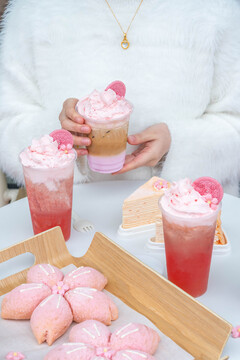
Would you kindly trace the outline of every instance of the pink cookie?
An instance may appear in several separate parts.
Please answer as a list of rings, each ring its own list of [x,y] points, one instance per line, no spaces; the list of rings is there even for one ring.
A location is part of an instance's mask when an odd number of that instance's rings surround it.
[[[57,283],[57,282],[62,280],[64,276],[62,272],[56,267],[49,264],[38,264],[40,265],[36,265],[31,268],[30,269],[27,274],[27,282],[30,283],[43,283],[51,287]]]
[[[55,142],[56,140],[60,149],[63,144],[66,148],[71,149],[73,146],[73,138],[72,134],[68,131],[63,129],[56,129],[58,130],[54,130],[50,135],[54,140]]]
[[[118,351],[112,358],[114,360],[156,360],[154,357],[147,353],[136,350],[127,349],[127,350]]]
[[[110,345],[112,349],[117,350],[122,350],[126,349],[139,350],[150,354],[154,354],[157,349],[160,339],[160,337],[156,331],[150,328],[145,325],[137,323],[130,323],[115,330],[112,335],[110,341]]]
[[[89,287],[94,288],[100,291],[105,287],[107,283],[107,279],[103,274],[96,270],[90,267],[84,267],[82,266],[72,271],[68,274],[66,275],[64,279],[64,283],[68,285],[70,289],[76,288],[77,287]]]
[[[216,198],[218,201],[218,205],[221,201],[223,196],[223,190],[221,185],[216,179],[209,177],[202,177],[195,180],[192,185],[193,185],[194,189],[202,195],[202,196],[210,194],[213,197],[211,198]]]
[[[107,86],[105,90],[106,92],[108,89],[112,89],[116,94],[117,95],[121,97],[125,97],[126,91],[126,87],[124,83],[121,81],[117,80],[115,81],[114,81]]]
[[[30,319],[31,315],[38,304],[44,299],[51,294],[51,290],[47,286],[43,284],[32,283],[30,284],[23,284],[17,287],[7,294],[4,298],[2,302],[2,307],[1,314],[2,318],[7,319]]]
[[[92,288],[83,287],[79,287],[72,290],[68,291],[65,295],[66,300],[68,301],[72,309],[73,313],[74,321],[81,322],[87,320],[97,320],[107,325],[111,325],[111,320],[116,320],[118,317],[118,310],[116,306],[110,298],[106,294],[102,292]]]
[[[59,294],[55,295],[53,294],[48,297],[39,304],[33,312],[31,317],[30,324],[33,332],[39,344],[43,343],[45,341],[50,345],[66,331],[72,322],[73,318],[72,312],[69,305],[63,297]]]
[[[57,347],[49,352],[44,358],[44,360],[90,360],[94,357],[95,353],[95,351],[94,347],[81,343],[65,343],[62,345]]]
[[[92,345],[97,347],[106,346],[107,346],[108,343],[110,338],[111,333],[107,327],[108,326],[106,326],[100,322],[95,320],[87,320],[73,327],[72,328],[69,335],[69,341],[72,342],[81,342]]]

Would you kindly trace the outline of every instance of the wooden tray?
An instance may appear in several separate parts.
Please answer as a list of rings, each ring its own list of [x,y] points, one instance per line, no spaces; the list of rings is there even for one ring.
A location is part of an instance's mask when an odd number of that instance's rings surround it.
[[[0,262],[4,262],[28,251],[35,255],[35,264],[42,263],[49,263],[61,268],[71,264],[78,266],[91,266],[104,273],[108,280],[107,290],[119,298],[130,307],[147,317],[151,321],[167,336],[198,360],[219,360],[224,347],[231,331],[232,326],[227,322],[202,305],[197,301],[156,272],[128,253],[101,233],[95,233],[93,240],[86,254],[79,258],[74,257],[69,253],[60,228],[56,227],[22,242],[0,251]],[[15,287],[26,281],[27,268],[0,281],[0,295],[7,293]],[[225,357],[220,360],[225,360],[229,357]]]

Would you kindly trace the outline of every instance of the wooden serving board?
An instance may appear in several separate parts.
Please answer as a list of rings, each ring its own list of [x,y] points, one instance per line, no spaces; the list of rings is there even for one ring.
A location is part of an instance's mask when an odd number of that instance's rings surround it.
[[[89,266],[98,269],[108,278],[108,284],[106,290],[116,296],[133,309],[145,316],[157,326],[161,331],[198,360],[219,360],[232,328],[230,324],[205,307],[196,300],[130,254],[101,233],[96,233],[86,254],[79,258],[73,257],[68,251],[60,227],[56,227],[10,247],[0,251],[0,263],[30,251],[35,257],[35,264],[42,263],[49,263],[61,268],[71,264],[78,266]],[[27,268],[0,281],[0,295],[7,293],[15,287],[26,281]],[[220,359],[226,360],[228,357]]]

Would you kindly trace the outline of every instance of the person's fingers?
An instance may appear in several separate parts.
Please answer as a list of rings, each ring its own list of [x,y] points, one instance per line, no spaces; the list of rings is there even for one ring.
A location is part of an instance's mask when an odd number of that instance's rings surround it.
[[[78,136],[73,134],[73,141],[74,145],[79,146],[89,146],[91,144],[91,140],[87,137]]]
[[[153,127],[150,127],[141,132],[133,135],[129,135],[128,138],[128,143],[132,145],[138,145],[155,139],[157,135],[156,134]]]
[[[119,174],[127,172],[142,166],[146,166],[151,159],[151,153],[144,148],[139,154],[135,156],[132,153],[131,158],[129,157],[125,163],[122,169],[115,173],[113,174]]]
[[[63,108],[65,112],[66,117],[73,121],[77,123],[82,124],[84,123],[84,119],[79,114],[76,110],[75,108],[78,101],[78,99],[72,98],[70,98],[65,101],[63,105]]]
[[[77,156],[83,156],[88,154],[88,150],[84,148],[80,148],[82,149],[75,149],[77,153]]]
[[[71,119],[65,118],[61,123],[63,129],[76,133],[80,133],[89,134],[91,131],[91,127],[85,124],[79,124],[70,120]]]

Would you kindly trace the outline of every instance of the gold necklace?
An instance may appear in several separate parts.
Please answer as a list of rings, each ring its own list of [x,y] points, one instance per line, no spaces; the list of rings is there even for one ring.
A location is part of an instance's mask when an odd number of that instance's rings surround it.
[[[141,0],[139,5],[136,10],[134,15],[125,33],[120,23],[112,9],[108,1],[106,0],[105,0],[109,8],[112,13],[112,14],[117,22],[120,28],[123,33],[123,39],[121,43],[121,47],[125,50],[129,48],[130,44],[127,38],[127,35],[130,28],[132,24],[132,23],[136,16],[139,10],[141,5],[142,5],[143,0]]]

